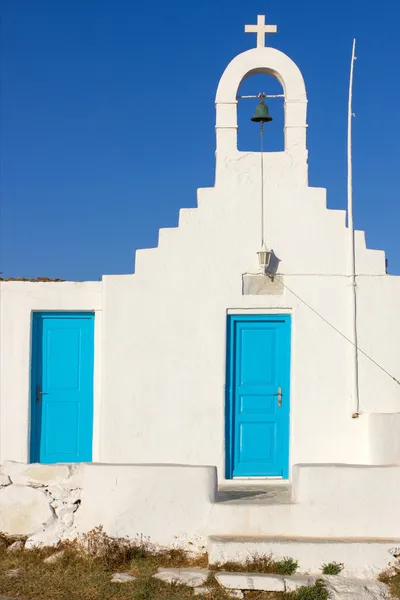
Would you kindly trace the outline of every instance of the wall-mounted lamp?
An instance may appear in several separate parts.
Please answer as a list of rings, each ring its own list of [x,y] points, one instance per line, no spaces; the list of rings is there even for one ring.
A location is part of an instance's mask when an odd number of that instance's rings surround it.
[[[261,248],[257,253],[258,254],[259,264],[260,268],[264,274],[266,273],[268,268],[270,264],[271,257],[273,253],[273,251],[268,249],[268,248],[264,242]]]
[[[268,248],[264,242],[262,246],[257,253],[261,272],[266,275],[273,281],[277,273],[280,260],[276,255],[273,250]]]

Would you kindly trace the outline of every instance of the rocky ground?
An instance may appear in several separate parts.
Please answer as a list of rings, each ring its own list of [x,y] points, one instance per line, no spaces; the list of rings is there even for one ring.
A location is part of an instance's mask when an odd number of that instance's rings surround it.
[[[297,573],[297,563],[290,558],[275,560],[271,557],[255,557],[244,564],[228,563],[221,565],[209,565],[207,555],[192,556],[178,549],[157,550],[144,544],[110,538],[99,529],[72,543],[61,544],[56,548],[24,548],[25,540],[12,540],[0,535],[0,600],[110,600],[184,600],[195,596],[201,600],[227,600],[231,598],[251,600],[381,600],[400,597],[400,567],[393,566],[378,581],[345,577],[340,574],[341,565],[331,564],[337,567],[338,575],[327,575],[322,573],[302,574]]]

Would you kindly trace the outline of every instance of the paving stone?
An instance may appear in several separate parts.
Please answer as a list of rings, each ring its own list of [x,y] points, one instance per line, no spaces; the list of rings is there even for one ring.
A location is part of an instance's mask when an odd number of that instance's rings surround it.
[[[284,591],[285,589],[284,576],[268,574],[248,573],[220,572],[215,574],[216,579],[220,585],[228,589],[271,591]]]
[[[18,540],[13,543],[7,548],[7,552],[11,553],[13,552],[20,551],[24,549],[25,543],[23,540]]]
[[[374,580],[349,578],[341,576],[325,576],[323,578],[326,584],[331,600],[360,600],[361,598],[364,600],[386,600],[390,598],[387,585]]]
[[[244,598],[244,592],[241,590],[229,590],[225,592],[227,593],[228,597],[233,598],[240,599],[240,600]]]
[[[21,569],[19,568],[15,568],[13,569],[9,569],[4,572],[5,575],[11,577],[18,577],[21,573]]]
[[[43,560],[45,561],[42,561],[46,564],[54,564],[63,557],[65,553],[64,550],[62,550],[60,551],[55,553]]]
[[[136,580],[136,577],[126,573],[115,573],[112,578],[110,582],[117,583],[124,583],[131,582]]]
[[[194,588],[194,595],[207,595],[211,593],[210,589],[206,587],[200,586],[202,587],[198,587]]]
[[[314,584],[318,576],[304,575],[294,575],[292,576],[284,576],[285,591],[294,591],[303,586],[309,586]]]
[[[159,568],[154,577],[160,580],[170,583],[177,582],[190,587],[198,587],[204,585],[209,575],[209,571],[207,569],[183,568],[179,569],[169,568]]]
[[[241,600],[244,598],[244,593],[240,590],[226,590],[226,595],[231,598],[235,598]],[[198,588],[194,588],[194,595],[207,595],[211,594],[211,590],[209,588],[205,587],[196,587]]]

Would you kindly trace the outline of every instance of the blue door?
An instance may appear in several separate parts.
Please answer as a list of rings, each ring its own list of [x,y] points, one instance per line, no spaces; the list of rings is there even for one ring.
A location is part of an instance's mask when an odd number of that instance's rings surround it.
[[[93,404],[94,350],[94,315],[90,313],[34,313],[33,318],[32,343],[32,379],[31,442],[31,462],[51,463],[64,462],[90,462],[92,458]]]
[[[289,462],[290,354],[290,316],[286,315],[237,315],[228,317],[228,364],[227,375],[228,379],[227,392],[228,415],[227,422],[227,477],[277,477],[288,478]]]

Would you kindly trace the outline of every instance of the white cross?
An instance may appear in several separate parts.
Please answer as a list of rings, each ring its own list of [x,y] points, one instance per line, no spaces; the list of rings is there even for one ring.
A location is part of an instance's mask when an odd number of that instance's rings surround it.
[[[245,25],[245,33],[257,33],[257,47],[265,47],[265,35],[268,33],[277,33],[277,25],[265,25],[265,15],[258,15],[257,20],[257,25]]]

